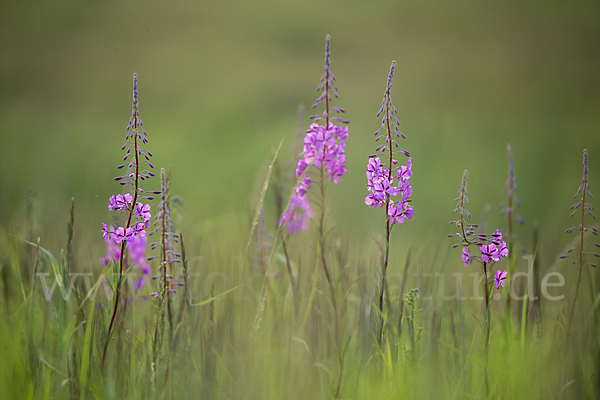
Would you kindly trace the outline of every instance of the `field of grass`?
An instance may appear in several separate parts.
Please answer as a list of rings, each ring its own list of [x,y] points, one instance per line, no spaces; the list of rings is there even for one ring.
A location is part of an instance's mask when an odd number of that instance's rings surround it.
[[[5,398],[57,399],[186,398],[233,399],[424,398],[596,398],[600,387],[600,294],[594,231],[598,226],[590,208],[580,231],[581,211],[594,202],[585,189],[572,199],[583,179],[593,195],[600,186],[600,69],[600,11],[597,2],[486,2],[310,1],[291,3],[270,0],[176,3],[130,1],[92,4],[63,0],[46,4],[8,0],[0,14],[0,344],[0,387]],[[113,181],[126,150],[122,149],[131,107],[131,75],[138,73],[140,111],[156,176],[142,182],[143,189],[161,192],[149,204],[158,229],[145,249],[150,275],[132,255],[103,263],[107,248],[101,225],[133,226],[134,213],[108,211],[109,197],[136,190]],[[413,218],[390,228],[385,209],[365,206],[367,165],[382,116],[377,117],[392,59],[396,61],[392,93],[402,134],[399,145],[411,152]],[[325,102],[311,110],[322,69],[326,34],[331,34],[331,64],[339,94],[331,103],[346,110],[342,117],[350,121],[345,149],[346,171],[334,185],[324,169],[310,165],[305,174],[313,179],[305,200],[291,200],[301,181],[294,175],[311,115],[324,113]],[[291,202],[307,200],[314,214],[305,231],[292,232],[277,223]],[[451,213],[466,169],[472,218],[451,226],[461,213]],[[479,248],[494,241],[507,243],[509,254],[489,263]],[[494,272],[508,270],[507,285],[496,290]],[[514,169],[519,192],[502,189]],[[522,203],[507,213],[498,210],[516,195]],[[466,244],[476,259],[467,267],[460,254]],[[466,223],[478,224],[471,236],[461,231]],[[587,149],[589,173],[582,166],[582,150]],[[506,145],[511,145],[515,168],[510,168]],[[475,236],[500,230],[504,238]],[[482,266],[489,274],[489,305]],[[173,224],[162,224],[168,206]],[[143,275],[146,280],[140,291],[133,287]],[[405,165],[408,159],[398,152],[393,157]],[[124,280],[125,267],[137,262]]]

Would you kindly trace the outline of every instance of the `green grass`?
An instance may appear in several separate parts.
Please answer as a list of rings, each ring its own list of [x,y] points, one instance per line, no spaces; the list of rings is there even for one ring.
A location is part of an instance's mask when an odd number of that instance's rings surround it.
[[[52,271],[53,260],[46,252],[4,233],[1,238],[5,256],[2,266],[2,367],[0,379],[11,398],[186,398],[192,394],[210,398],[328,398],[335,393],[341,370],[340,398],[475,398],[594,397],[598,367],[598,316],[593,294],[583,285],[569,344],[564,343],[576,271],[545,256],[543,246],[538,252],[541,273],[557,269],[566,277],[566,287],[548,289],[552,295],[566,294],[565,300],[513,301],[510,309],[505,309],[506,289],[502,290],[502,299],[492,302],[492,332],[489,351],[487,397],[485,383],[484,333],[478,322],[484,319],[483,300],[472,300],[476,287],[468,274],[477,270],[462,267],[457,250],[449,251],[450,239],[436,238],[421,244],[414,243],[405,278],[402,259],[408,250],[408,245],[394,247],[384,319],[386,326],[381,348],[378,344],[379,318],[375,288],[377,255],[376,244],[369,240],[349,241],[338,228],[329,235],[326,253],[336,281],[335,294],[338,304],[339,338],[335,334],[335,318],[327,283],[319,264],[315,230],[287,239],[293,270],[299,285],[299,314],[294,312],[294,299],[281,246],[272,228],[268,237],[260,223],[245,252],[248,228],[216,228],[211,234],[185,240],[189,279],[190,302],[183,289],[173,296],[175,328],[172,348],[163,339],[157,363],[153,368],[152,343],[155,310],[154,301],[135,300],[120,310],[102,375],[100,363],[110,311],[96,267],[90,284],[101,287],[96,296],[78,279],[72,297],[64,302],[58,289],[48,302],[33,271]],[[424,311],[414,316],[415,325],[424,328],[420,340],[412,343],[407,319],[408,307],[401,309],[401,280],[405,288],[420,287],[421,295],[416,307]],[[445,299],[438,294],[442,285],[445,295],[457,294],[456,277],[438,280],[435,273],[449,276],[454,272],[462,273],[460,291],[467,300]],[[527,269],[527,264],[517,257],[516,271]],[[82,266],[85,256],[72,259],[72,266]],[[74,254],[80,245],[76,234],[73,238]],[[523,294],[525,288],[516,284],[516,293]],[[588,279],[596,279],[596,271],[589,271]],[[345,354],[342,365],[339,361],[340,350]],[[566,235],[561,241],[568,246]]]

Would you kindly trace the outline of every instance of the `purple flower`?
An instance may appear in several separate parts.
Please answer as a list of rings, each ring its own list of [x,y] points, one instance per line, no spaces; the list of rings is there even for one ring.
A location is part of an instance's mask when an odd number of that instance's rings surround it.
[[[109,227],[103,223],[102,233],[105,241],[109,242],[113,241],[118,244],[123,241],[132,242],[138,237],[144,237],[146,234],[145,228],[149,227],[149,221],[151,217],[150,212],[150,205],[138,203],[135,212],[135,218],[130,227],[117,227],[111,226]],[[122,208],[129,207],[128,205],[122,206],[122,204],[131,204],[131,195],[127,194],[125,196],[121,195],[113,196],[111,198],[111,205],[121,206]],[[114,208],[115,210],[120,208]]]
[[[392,61],[381,108],[378,112],[377,117],[383,114],[380,128],[375,133],[375,143],[384,138],[384,143],[375,148],[376,154],[371,156],[367,168],[367,189],[369,193],[364,202],[375,209],[379,206],[386,207],[387,213],[392,224],[402,223],[407,219],[411,219],[414,211],[409,205],[412,192],[409,180],[412,175],[412,160],[409,153],[398,146],[395,137],[405,136],[398,130],[399,121],[394,115],[397,111],[392,103],[391,94],[392,80],[395,68],[395,61]],[[393,156],[399,152],[409,157],[407,164],[398,166],[398,160]],[[400,201],[394,206],[395,202],[389,197],[400,196]],[[386,156],[387,165],[381,163],[379,156]],[[380,134],[383,129],[386,133]],[[396,178],[398,183],[393,183]]]
[[[154,168],[149,161],[152,154],[146,149],[141,148],[140,144],[147,144],[147,135],[143,128],[143,124],[139,114],[139,110],[137,86],[137,74],[133,75],[133,94],[132,113],[127,128],[126,141],[122,148],[127,153],[123,159],[126,163],[118,166],[118,170],[127,167],[127,173],[114,179],[122,185],[131,185],[129,193],[113,195],[109,199],[109,211],[119,211],[123,210],[128,212],[127,227],[118,227],[103,225],[102,231],[105,241],[118,245],[123,242],[133,242],[137,238],[146,236],[145,230],[149,225],[149,221],[151,217],[149,204],[143,204],[137,200],[144,199],[152,200],[154,198],[145,195],[143,190],[139,186],[140,181],[155,175],[142,167],[142,163],[146,163],[150,168]],[[109,249],[106,250],[112,254],[117,253]],[[119,258],[125,256],[119,253]],[[107,254],[105,261],[110,258]],[[155,194],[158,192],[145,192]]]
[[[151,268],[147,262],[146,257],[146,250],[147,236],[142,236],[132,242],[127,242],[127,250],[130,256],[131,262],[135,269],[141,270],[141,277],[136,281],[135,288],[136,290],[140,290],[143,286],[145,282],[145,278],[149,277],[151,273]]]
[[[470,254],[470,250],[468,248],[464,247],[463,246],[462,253],[462,259],[464,263],[465,268],[466,267],[472,263],[472,258]]]
[[[136,205],[136,209],[135,214],[137,218],[142,219],[143,219],[143,221],[147,223],[151,218],[150,209],[150,205],[148,204],[143,204],[138,202]]]
[[[502,233],[498,230],[500,229],[496,229],[495,233],[493,234],[492,235],[493,239],[492,240],[497,243],[501,243],[499,242],[502,241]]]
[[[296,170],[296,177],[300,177],[304,172],[308,166],[309,165],[304,159],[300,159]]]
[[[385,176],[384,171],[379,158],[375,157],[376,158],[370,158],[368,163],[366,176],[367,176],[369,187],[373,181],[380,181]]]
[[[390,172],[384,167],[383,167],[379,158],[370,158],[367,168],[367,189],[369,194],[365,199],[365,203],[374,209],[379,206],[384,207],[387,205],[388,215],[390,216],[392,224],[402,223],[407,219],[412,219],[412,215],[415,211],[409,206],[412,190],[409,181],[411,174],[411,160],[409,160],[406,166],[401,166],[396,169],[397,173],[398,182],[397,186],[394,186],[393,174],[391,182],[388,178]],[[395,206],[391,196],[401,196],[400,200]]]
[[[498,291],[500,288],[500,286],[504,287],[505,285],[505,279],[507,275],[507,271],[506,270],[501,272],[500,270],[497,270],[495,274],[495,277],[494,282],[497,289]]]
[[[411,158],[409,157],[408,161],[405,167],[403,164],[397,171],[397,175],[399,180],[402,179],[400,180],[408,181],[412,174],[411,170],[412,166]]]
[[[145,237],[146,233],[145,228],[147,227],[147,223],[139,222],[135,224],[134,224],[132,228],[132,239],[133,242],[133,238],[138,237]]]
[[[498,252],[498,251],[495,244],[492,243],[488,245],[482,245],[480,246],[480,250],[482,254],[481,257],[482,261],[487,262],[485,263],[490,262],[491,259],[496,260],[496,258],[500,259],[499,258],[496,253]]]
[[[100,260],[103,266],[106,266],[112,259],[115,264],[118,264],[121,253],[121,248],[120,244],[116,244],[112,238],[106,241],[107,245],[106,250],[106,256]]]
[[[367,190],[369,191],[369,195],[365,198],[365,204],[373,207],[374,209],[380,206],[384,207],[388,202],[389,196],[397,196],[401,193],[403,193],[402,202],[407,202],[409,194],[405,196],[404,192],[411,190],[407,180],[400,183],[399,186],[394,186],[393,175],[391,182],[389,179],[389,171],[382,166],[379,158],[371,158],[367,167]]]
[[[508,257],[508,251],[507,247],[506,242],[502,241],[500,244],[498,252],[499,252],[501,257]]]
[[[103,232],[103,236],[106,242],[113,240],[112,239],[112,235],[114,232],[114,227],[112,226],[111,225],[109,229],[106,224],[102,223],[103,227],[102,232]]]
[[[280,220],[279,224],[282,226],[287,224],[288,228],[288,235],[292,235],[299,230],[303,231],[308,230],[309,220],[313,218],[314,214],[306,195],[308,189],[311,185],[311,177],[306,177],[298,187],[294,195],[292,196],[289,207]]]
[[[133,199],[131,194],[127,193],[124,195],[119,194],[116,196],[112,196],[108,199],[110,203],[108,207],[110,211],[116,211],[124,209],[128,209],[131,207]]]
[[[300,177],[309,165],[313,164],[317,168],[324,167],[328,172],[330,180],[337,184],[341,176],[345,174],[345,140],[348,136],[348,131],[347,127],[338,127],[329,122],[327,127],[314,123],[308,128],[304,141],[304,150],[298,164],[296,171],[296,176]]]
[[[131,264],[127,264],[125,269],[129,268],[130,265],[134,265],[135,269],[141,270],[142,276],[135,282],[135,290],[140,290],[145,282],[145,278],[149,276],[151,272],[151,266],[147,263],[145,254],[147,239],[145,236],[141,236],[134,241],[128,241],[126,245],[126,249],[128,256],[128,260]],[[116,241],[117,237],[116,234],[111,240],[107,241],[106,256],[101,259],[102,266],[108,265],[112,261],[116,264],[118,263],[121,255],[121,243]]]
[[[408,203],[402,202],[398,202],[395,206],[393,200],[390,200],[388,210],[388,214],[391,218],[391,223],[396,224],[403,223],[407,219],[412,219],[412,215],[414,211],[412,209]]]

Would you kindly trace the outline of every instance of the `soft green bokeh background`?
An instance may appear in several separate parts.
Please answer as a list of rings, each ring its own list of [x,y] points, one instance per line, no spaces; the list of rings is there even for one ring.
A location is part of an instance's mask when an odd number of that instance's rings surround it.
[[[332,35],[332,69],[337,78],[340,98],[334,104],[346,109],[350,125],[346,164],[351,172],[339,185],[328,187],[329,204],[334,206],[333,216],[347,237],[367,238],[383,229],[381,210],[374,212],[364,205],[366,157],[373,152],[372,134],[379,126],[378,111],[391,59],[399,62],[392,91],[407,149],[412,152],[415,220],[399,228],[394,240],[436,238],[452,231],[447,225],[464,168],[469,170],[470,209],[477,219],[487,202],[492,205],[489,223],[504,227],[496,212],[507,173],[506,143],[512,143],[523,216],[529,225],[519,233],[529,237],[534,219],[553,235],[569,226],[568,208],[581,179],[582,148],[589,148],[592,192],[600,186],[600,47],[600,3],[593,1],[566,2],[552,1],[253,1],[40,1],[3,1],[0,24],[0,222],[23,210],[25,187],[37,189],[41,231],[64,230],[71,196],[76,197],[78,229],[100,240],[100,222],[108,220],[107,199],[120,188],[112,182],[131,109],[131,75],[139,74],[140,109],[157,167],[173,165],[173,190],[184,198],[187,228],[202,232],[212,225],[248,219],[274,148],[284,136],[282,160],[290,158],[298,102],[311,106],[322,70],[325,34]],[[156,179],[146,189],[159,188]]]

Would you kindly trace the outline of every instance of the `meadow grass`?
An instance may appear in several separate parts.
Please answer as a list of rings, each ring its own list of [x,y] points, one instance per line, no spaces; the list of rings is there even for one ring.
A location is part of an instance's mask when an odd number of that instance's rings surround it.
[[[153,370],[153,343],[155,304],[148,300],[132,300],[117,317],[117,331],[108,350],[104,375],[101,370],[102,340],[110,315],[102,304],[108,304],[97,271],[90,281],[100,287],[95,297],[89,295],[81,276],[75,280],[72,296],[66,302],[57,289],[50,300],[46,300],[35,271],[49,271],[44,277],[50,284],[54,277],[51,259],[37,246],[3,234],[2,243],[6,252],[2,267],[1,384],[6,398],[329,398],[335,394],[340,369],[333,332],[335,314],[330,303],[328,284],[320,270],[314,237],[308,233],[297,239],[303,244],[290,247],[291,266],[297,278],[299,313],[294,312],[294,298],[280,241],[253,239],[248,256],[244,261],[245,234],[240,230],[230,230],[186,244],[189,296],[182,289],[173,297],[174,343],[164,340],[158,354],[158,368]],[[339,328],[347,346],[339,398],[521,398],[593,398],[598,388],[598,345],[597,302],[584,290],[572,323],[569,347],[565,341],[572,295],[556,302],[542,298],[533,303],[514,302],[507,311],[503,300],[492,301],[492,329],[489,350],[489,386],[487,396],[485,386],[485,334],[480,323],[484,318],[482,292],[477,293],[479,300],[468,300],[476,294],[472,278],[465,275],[459,291],[467,300],[438,298],[440,287],[449,296],[457,290],[453,280],[424,279],[423,271],[435,274],[452,254],[439,249],[433,255],[428,244],[414,250],[408,265],[405,288],[420,286],[421,296],[416,305],[423,312],[411,317],[408,305],[401,310],[403,296],[399,279],[390,282],[385,335],[379,346],[379,320],[376,287],[376,253],[370,243],[344,243],[336,238],[328,253],[332,270],[338,279],[336,296],[339,300]],[[566,274],[567,283],[563,293],[570,294],[576,285],[576,274]],[[423,328],[418,342],[411,338],[409,321]],[[269,253],[266,274],[261,261],[261,247]],[[541,271],[551,270],[551,261],[541,264]],[[401,277],[401,264],[389,267]]]

